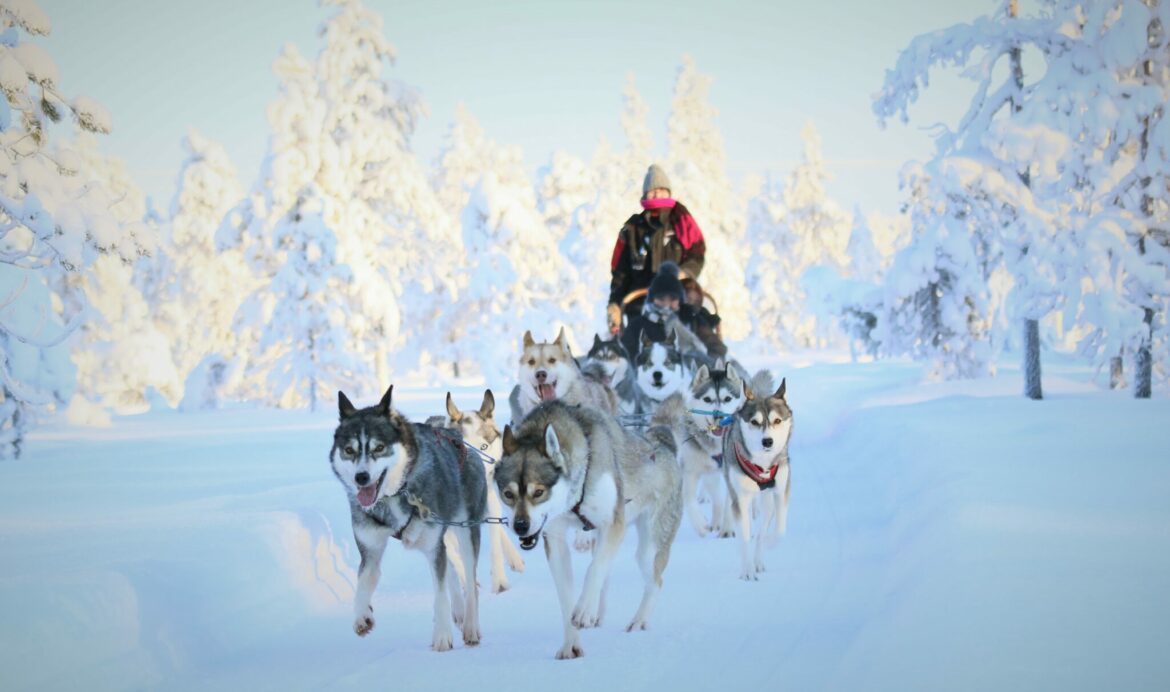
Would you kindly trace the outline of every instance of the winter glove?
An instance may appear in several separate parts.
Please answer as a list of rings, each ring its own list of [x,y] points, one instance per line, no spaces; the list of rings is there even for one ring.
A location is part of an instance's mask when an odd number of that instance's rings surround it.
[[[620,330],[621,324],[621,308],[616,304],[609,304],[607,307],[607,326],[611,335],[617,334]]]

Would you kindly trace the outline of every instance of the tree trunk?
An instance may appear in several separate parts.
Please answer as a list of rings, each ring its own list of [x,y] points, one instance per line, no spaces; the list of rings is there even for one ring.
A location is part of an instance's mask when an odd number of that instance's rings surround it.
[[[1121,390],[1127,388],[1127,384],[1124,374],[1123,358],[1121,354],[1110,359],[1110,388],[1113,390]]]
[[[1040,348],[1039,323],[1036,319],[1025,319],[1024,324],[1025,358],[1025,396],[1034,400],[1042,400]]]
[[[1143,321],[1147,328],[1146,336],[1136,353],[1135,360],[1135,381],[1134,394],[1135,398],[1146,399],[1151,398],[1152,388],[1152,360],[1151,347],[1153,310],[1146,307]]]

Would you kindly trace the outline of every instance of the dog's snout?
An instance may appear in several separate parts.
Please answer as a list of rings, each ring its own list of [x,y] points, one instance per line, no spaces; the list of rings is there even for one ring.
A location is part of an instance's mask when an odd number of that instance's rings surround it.
[[[660,371],[653,371],[652,374],[653,380],[656,382],[660,382],[663,378],[663,373]]]
[[[547,378],[547,371],[541,370],[535,373],[536,380],[541,383],[544,383]]]
[[[770,449],[773,444],[773,438],[767,437],[762,439],[762,444],[765,449]]]
[[[369,473],[364,471],[358,472],[355,476],[355,482],[360,486],[364,486],[368,484],[370,479]]]
[[[518,517],[513,519],[512,524],[515,533],[520,536],[527,536],[530,529],[530,521],[526,518],[520,518]]]

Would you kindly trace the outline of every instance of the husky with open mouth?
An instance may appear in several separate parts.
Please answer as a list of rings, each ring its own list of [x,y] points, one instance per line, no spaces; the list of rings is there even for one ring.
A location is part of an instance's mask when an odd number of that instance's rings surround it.
[[[542,537],[563,615],[564,641],[556,656],[559,660],[583,655],[578,629],[599,626],[602,616],[602,594],[611,563],[630,523],[638,528],[637,560],[644,579],[643,598],[626,631],[645,630],[654,605],[682,514],[680,473],[675,461],[677,448],[669,429],[652,426],[643,437],[622,428],[611,415],[583,406],[571,406],[559,400],[537,406],[515,430],[505,426],[503,441],[504,454],[495,471],[495,481],[505,505],[511,510],[511,525],[523,549],[532,550]],[[571,529],[598,532],[595,547],[579,599],[573,607],[572,565],[566,533]]]
[[[354,603],[354,631],[361,637],[369,633],[375,625],[371,598],[380,576],[380,561],[390,538],[400,540],[404,547],[422,551],[430,564],[435,585],[432,648],[438,652],[452,649],[451,620],[461,620],[463,640],[467,646],[477,645],[481,639],[476,582],[476,568],[480,544],[480,527],[486,511],[486,483],[482,463],[464,447],[460,433],[429,425],[411,423],[391,407],[392,385],[377,405],[357,410],[343,392],[338,393],[340,416],[329,460],[349,499],[353,531],[361,558]],[[455,535],[466,588],[460,601],[457,578],[453,580],[443,539],[449,527]]]
[[[555,400],[594,407],[611,415],[616,415],[618,411],[616,394],[591,372],[584,372],[573,356],[562,328],[553,342],[535,342],[530,331],[526,331],[523,338],[518,377],[519,383],[513,390],[509,398],[513,424],[517,423],[540,403]]]

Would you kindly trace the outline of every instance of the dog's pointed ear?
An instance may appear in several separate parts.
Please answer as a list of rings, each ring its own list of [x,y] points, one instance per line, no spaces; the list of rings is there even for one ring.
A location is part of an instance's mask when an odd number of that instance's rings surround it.
[[[743,394],[746,401],[755,401],[755,395],[752,389],[747,382],[740,381],[742,384]]]
[[[495,405],[494,396],[490,388],[485,390],[479,412],[481,417],[485,419],[491,419],[493,415]]]
[[[726,365],[723,359],[721,358],[717,358],[713,367],[714,370],[722,371],[726,371],[727,369]]]
[[[504,455],[509,455],[515,453],[519,448],[516,440],[514,436],[510,425],[506,425],[503,434],[502,443]]]
[[[390,415],[393,385],[390,385],[380,401],[378,406],[381,413],[388,416]]]
[[[672,328],[667,338],[667,343],[671,345],[675,350],[679,350],[679,343],[678,334],[676,329]]]
[[[523,347],[527,348],[536,344],[533,338],[530,330],[527,330],[523,337]]]
[[[462,415],[456,404],[454,403],[453,398],[449,391],[446,398],[446,408],[449,418],[453,421],[459,421]]]
[[[545,454],[550,458],[555,460],[560,458],[561,454],[561,446],[555,429],[551,423],[546,426],[544,434],[544,440]]]
[[[599,335],[595,333],[592,348],[591,350],[600,347],[603,343]]]
[[[565,338],[565,333],[563,325],[559,331],[557,336],[555,342],[563,345],[566,343]]]
[[[786,378],[782,378],[782,380],[775,394],[774,393],[774,398],[783,399],[785,398],[786,390]]]
[[[352,416],[356,413],[356,409],[344,393],[339,390],[338,392],[339,414],[339,418],[343,420]]]
[[[710,373],[706,364],[702,364],[694,376],[693,381],[694,386],[710,379]]]
[[[641,349],[644,349],[650,346],[653,342],[647,334],[645,330],[640,331],[640,341]]]

